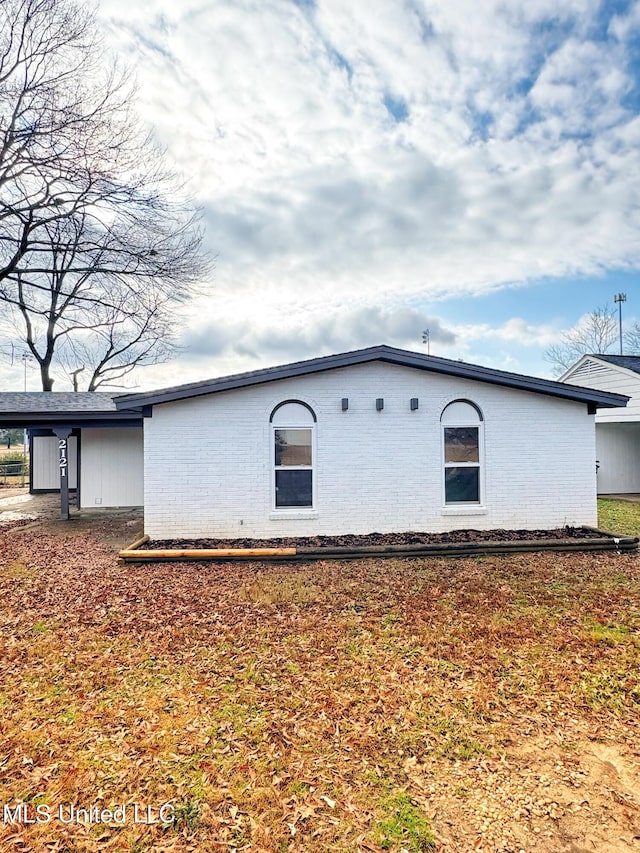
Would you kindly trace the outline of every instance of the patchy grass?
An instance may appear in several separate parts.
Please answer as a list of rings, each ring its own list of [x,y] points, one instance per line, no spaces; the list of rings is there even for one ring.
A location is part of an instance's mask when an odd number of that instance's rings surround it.
[[[640,503],[602,498],[598,502],[598,525],[601,530],[628,536],[640,536]]]
[[[190,851],[424,851],[571,850],[589,841],[605,851],[610,840],[630,834],[640,803],[638,733],[640,714],[640,576],[637,556],[608,554],[552,554],[468,559],[394,559],[304,564],[172,564],[119,567],[112,552],[80,537],[15,532],[3,536],[0,580],[0,804],[46,806],[53,818],[45,823],[0,823],[0,848],[21,850]],[[81,808],[126,806],[124,822],[73,824],[56,819],[56,810],[71,803]]]
[[[377,840],[382,850],[403,849],[415,853],[433,850],[435,838],[428,820],[418,806],[412,802],[410,795],[405,791],[399,791],[381,800],[380,809],[385,815],[384,819],[377,823]]]

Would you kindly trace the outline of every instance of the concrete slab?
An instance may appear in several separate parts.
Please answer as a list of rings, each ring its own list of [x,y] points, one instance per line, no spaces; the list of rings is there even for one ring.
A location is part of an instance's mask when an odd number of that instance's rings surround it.
[[[22,504],[31,501],[31,495],[26,494],[24,495],[18,495],[11,497],[0,498],[0,507],[14,506]]]

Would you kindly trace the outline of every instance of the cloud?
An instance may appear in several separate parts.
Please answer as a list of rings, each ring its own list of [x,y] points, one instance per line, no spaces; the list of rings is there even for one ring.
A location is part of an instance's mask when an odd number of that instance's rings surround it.
[[[337,277],[376,300],[381,294],[380,281],[392,279],[395,293],[439,297],[448,292],[489,290],[506,280],[565,274],[568,269],[589,272],[625,257],[635,264],[640,258],[634,231],[638,212],[628,196],[629,176],[638,164],[638,150],[621,136],[631,118],[621,104],[630,85],[624,50],[617,41],[591,39],[585,19],[595,24],[596,3],[587,3],[486,3],[481,16],[470,1],[405,3],[375,0],[364,17],[348,4],[330,0],[302,7],[274,0],[217,0],[205,6],[187,3],[181,12],[157,2],[141,9],[103,0],[114,31],[138,64],[144,110],[169,150],[188,175],[205,210],[209,245],[239,271],[234,287],[247,280],[247,269],[261,265],[285,287],[296,289],[298,274],[313,278],[318,288],[331,292]],[[603,168],[602,148],[615,149],[617,157]]]
[[[519,317],[515,317],[498,326],[492,326],[488,324],[471,324],[455,328],[456,335],[460,338],[473,343],[496,339],[513,345],[524,346],[546,347],[556,342],[561,334],[561,330],[551,324],[534,325]]]
[[[332,311],[327,316],[304,323],[297,323],[285,316],[277,323],[260,325],[241,323],[222,324],[218,322],[203,325],[196,333],[188,332],[181,344],[190,355],[201,359],[233,354],[243,358],[256,359],[265,364],[357,349],[383,343],[417,350],[422,349],[422,333],[428,328],[431,344],[448,346],[456,344],[456,335],[437,318],[410,307],[389,309],[378,306],[370,306],[347,311]]]
[[[632,103],[639,82],[633,37],[640,19],[638,2],[615,15],[596,0],[488,0],[480,6],[472,0],[371,0],[366,9],[338,0],[293,3],[286,0],[184,0],[179,4],[165,0],[101,0],[99,9],[113,47],[135,64],[140,86],[139,109],[182,172],[203,211],[208,246],[218,258],[215,286],[191,313],[190,336],[198,353],[203,318],[209,318],[202,348],[211,354],[281,353],[285,358],[380,342],[367,331],[388,329],[405,305],[433,305],[452,296],[488,294],[511,283],[632,268],[640,264],[640,169],[640,121]],[[528,335],[526,321],[514,318],[510,327]],[[398,329],[394,342],[410,340]],[[541,343],[547,332],[530,332]]]
[[[598,128],[607,128],[627,118],[622,98],[632,85],[625,68],[617,46],[569,38],[549,57],[540,71],[536,81],[529,94],[532,103],[539,114],[548,120],[560,117],[559,127],[564,135],[583,134],[593,135]]]
[[[640,2],[635,2],[631,3],[627,14],[614,15],[609,24],[609,32],[618,39],[622,41],[626,40],[635,35],[640,31]]]
[[[544,348],[558,341],[562,330],[553,324],[532,324],[521,318],[513,318],[500,324],[451,324],[432,314],[407,306],[394,309],[379,305],[340,311],[333,310],[318,320],[314,315],[301,322],[299,315],[283,312],[279,319],[248,322],[218,318],[209,321],[203,316],[197,326],[186,332],[182,340],[183,358],[171,365],[145,369],[143,387],[157,387],[276,365],[313,357],[358,349],[383,343],[425,353],[428,349],[422,339],[424,329],[429,329],[431,354],[521,372],[522,364],[519,356],[529,348]]]

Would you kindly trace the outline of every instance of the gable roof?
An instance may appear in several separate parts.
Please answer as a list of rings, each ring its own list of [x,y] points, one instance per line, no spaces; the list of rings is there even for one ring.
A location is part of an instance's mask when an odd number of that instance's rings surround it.
[[[584,354],[559,377],[558,381],[562,383],[574,383],[579,382],[585,377],[592,378],[599,375],[607,375],[613,369],[622,374],[626,374],[635,379],[640,373],[640,356],[632,356],[601,354]]]
[[[120,395],[115,398],[115,404],[118,409],[133,406],[151,406],[306,375],[375,361],[379,361],[434,373],[468,379],[585,403],[593,407],[615,407],[624,406],[629,398],[621,395],[494,369],[459,361],[404,350],[384,345],[362,349],[208,380],[180,385],[155,391]]]
[[[640,355],[617,355],[602,354],[598,355],[592,355],[591,358],[597,358],[601,360],[640,374]]]

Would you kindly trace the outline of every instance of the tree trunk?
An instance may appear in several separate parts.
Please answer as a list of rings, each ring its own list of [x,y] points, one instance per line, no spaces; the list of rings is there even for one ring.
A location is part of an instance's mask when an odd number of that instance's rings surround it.
[[[52,391],[53,389],[54,380],[51,378],[49,370],[50,366],[50,363],[40,362],[40,370],[42,389],[44,391]]]

